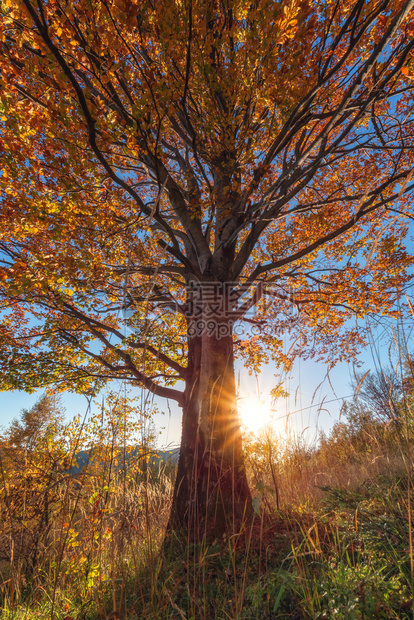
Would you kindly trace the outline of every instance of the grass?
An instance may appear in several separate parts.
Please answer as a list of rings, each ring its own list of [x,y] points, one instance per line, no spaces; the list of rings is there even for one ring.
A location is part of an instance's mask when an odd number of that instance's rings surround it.
[[[7,471],[7,459],[3,459],[0,519],[0,577],[1,617],[10,620],[144,620],[183,619],[187,620],[360,619],[413,619],[413,579],[411,522],[411,434],[354,411],[313,449],[298,442],[282,445],[278,438],[265,433],[247,443],[249,475],[259,513],[241,535],[217,539],[212,543],[184,544],[173,536],[163,545],[173,486],[174,470],[162,464],[144,467],[139,458],[126,475],[116,467],[117,449],[106,443],[86,473],[78,478],[70,478],[39,450],[27,456],[24,469]]]

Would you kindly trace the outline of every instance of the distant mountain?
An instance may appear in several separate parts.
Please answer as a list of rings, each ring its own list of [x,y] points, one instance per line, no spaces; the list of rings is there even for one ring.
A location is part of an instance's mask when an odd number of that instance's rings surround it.
[[[179,448],[175,448],[170,450],[157,450],[151,451],[151,454],[149,458],[149,464],[156,464],[160,462],[168,463],[174,465],[178,464],[179,452]],[[87,467],[93,458],[93,449],[89,450],[83,450],[76,454],[74,460],[76,463],[67,471],[71,475],[82,473],[83,469]],[[136,446],[126,454],[126,463],[128,467],[128,461],[134,460],[141,457],[141,446]],[[118,469],[123,468],[120,465]]]

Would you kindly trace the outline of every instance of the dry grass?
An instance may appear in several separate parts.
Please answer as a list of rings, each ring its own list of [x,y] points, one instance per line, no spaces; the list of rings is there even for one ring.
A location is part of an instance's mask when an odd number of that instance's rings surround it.
[[[91,465],[80,475],[73,477],[60,470],[49,471],[47,459],[35,470],[29,460],[19,471],[5,471],[4,462],[0,530],[0,596],[5,619],[131,620],[152,619],[220,620],[330,618],[347,619],[412,618],[411,467],[411,439],[394,426],[356,418],[335,427],[329,437],[323,437],[316,448],[297,441],[284,444],[279,438],[264,434],[247,443],[249,476],[257,497],[260,513],[242,535],[218,540],[211,546],[204,543],[185,545],[171,537],[168,548],[162,546],[172,496],[174,468],[163,464],[146,465],[141,457],[129,462],[127,473],[118,467],[122,460],[117,447],[102,446]]]

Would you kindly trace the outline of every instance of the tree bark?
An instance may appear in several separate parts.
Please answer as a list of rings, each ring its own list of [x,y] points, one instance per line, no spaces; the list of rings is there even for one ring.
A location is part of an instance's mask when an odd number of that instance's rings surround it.
[[[242,438],[236,403],[232,323],[229,319],[218,315],[203,322],[204,328],[191,330],[195,323],[190,322],[189,329],[188,373],[184,395],[182,438],[169,529],[186,532],[190,540],[211,540],[225,533],[235,533],[240,531],[252,512],[251,496],[247,481],[242,448]]]

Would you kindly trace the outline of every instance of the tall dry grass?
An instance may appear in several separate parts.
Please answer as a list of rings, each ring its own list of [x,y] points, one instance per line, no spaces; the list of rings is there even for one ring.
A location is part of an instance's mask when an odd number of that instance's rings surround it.
[[[68,476],[68,468],[75,456],[69,452],[79,444],[69,442],[63,451],[61,437],[28,453],[18,469],[3,451],[0,514],[0,592],[3,617],[15,619],[124,620],[153,619],[220,620],[328,618],[351,619],[412,618],[413,564],[411,527],[412,447],[411,401],[407,396],[401,404],[400,423],[382,420],[358,403],[350,404],[341,421],[313,447],[300,440],[287,441],[266,430],[246,440],[248,474],[254,493],[255,518],[240,535],[185,545],[171,534],[168,545],[163,545],[173,488],[174,465],[148,461],[147,454],[130,451],[118,427],[105,437],[99,427],[90,464],[82,471]]]

